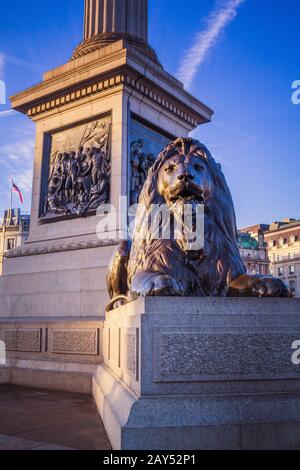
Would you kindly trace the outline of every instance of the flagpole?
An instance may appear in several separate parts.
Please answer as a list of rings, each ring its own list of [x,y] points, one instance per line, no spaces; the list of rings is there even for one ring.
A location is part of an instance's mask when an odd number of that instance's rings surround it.
[[[13,195],[13,190],[12,192],[13,184],[13,180],[11,180],[11,194],[10,205],[10,209],[12,213],[12,209]]]
[[[10,205],[10,225],[12,222],[12,211],[13,195],[13,190],[12,192],[13,184],[13,180],[11,180],[11,190]]]

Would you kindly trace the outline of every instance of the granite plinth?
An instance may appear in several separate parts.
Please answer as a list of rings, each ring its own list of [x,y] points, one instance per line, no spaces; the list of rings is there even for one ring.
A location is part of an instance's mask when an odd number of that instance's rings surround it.
[[[94,396],[101,416],[114,449],[132,450],[143,449],[167,450],[172,449],[294,449],[300,447],[300,366],[292,363],[292,343],[300,337],[300,299],[147,298],[132,303],[108,313],[103,330],[103,364],[99,366],[93,382]]]

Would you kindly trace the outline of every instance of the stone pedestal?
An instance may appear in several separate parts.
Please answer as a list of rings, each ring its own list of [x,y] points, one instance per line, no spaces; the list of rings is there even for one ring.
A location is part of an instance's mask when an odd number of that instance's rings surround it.
[[[292,343],[300,338],[300,300],[292,299],[164,298],[145,298],[132,303],[108,313],[103,329],[103,364],[98,367],[93,386],[94,396],[101,416],[114,449],[132,450],[143,449],[167,450],[177,449],[295,449],[300,447],[300,367],[292,363]]]

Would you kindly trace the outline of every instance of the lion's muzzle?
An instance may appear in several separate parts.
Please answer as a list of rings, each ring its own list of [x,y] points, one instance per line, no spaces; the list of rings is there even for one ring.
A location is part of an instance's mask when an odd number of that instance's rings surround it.
[[[204,203],[204,189],[195,184],[191,181],[180,180],[175,184],[169,188],[169,201],[173,202],[180,199],[187,201],[191,199],[197,200],[198,203]]]

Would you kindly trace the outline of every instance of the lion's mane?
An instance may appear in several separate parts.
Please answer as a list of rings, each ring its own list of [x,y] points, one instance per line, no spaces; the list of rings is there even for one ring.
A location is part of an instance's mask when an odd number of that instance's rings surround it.
[[[207,165],[213,182],[210,193],[204,202],[205,208],[205,236],[204,255],[197,260],[190,260],[190,266],[186,267],[186,260],[187,254],[181,252],[176,240],[155,240],[146,237],[142,240],[137,234],[139,228],[137,227],[133,239],[128,266],[128,283],[129,289],[133,278],[138,272],[156,272],[160,274],[172,274],[181,272],[181,276],[187,279],[184,294],[188,295],[197,292],[196,285],[198,285],[198,294],[214,296],[226,295],[231,281],[246,272],[245,268],[240,255],[237,243],[237,230],[235,213],[231,194],[220,166],[214,159],[206,147],[196,140],[188,138],[181,138],[167,145],[159,155],[154,165],[149,171],[147,179],[140,195],[139,204],[145,207],[146,211],[150,211],[153,204],[159,205],[167,203],[158,191],[158,181],[159,173],[166,161],[179,152],[186,155],[192,152],[200,156]]]

